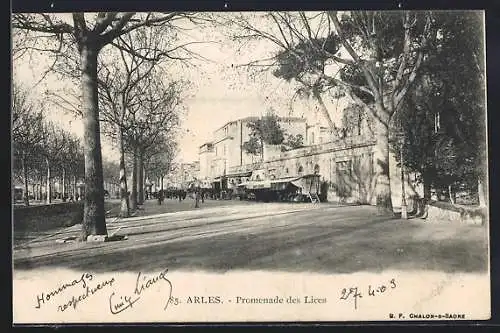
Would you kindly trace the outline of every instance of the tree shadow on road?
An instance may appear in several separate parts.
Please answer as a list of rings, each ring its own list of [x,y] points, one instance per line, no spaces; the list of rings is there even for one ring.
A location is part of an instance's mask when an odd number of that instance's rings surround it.
[[[431,270],[449,272],[486,272],[488,267],[487,236],[479,227],[449,226],[450,237],[433,239],[431,231],[422,236],[419,232],[428,228],[443,228],[425,224],[385,218],[380,216],[371,216],[369,221],[359,219],[333,220],[327,216],[315,217],[311,214],[311,220],[306,223],[270,226],[265,228],[238,229],[222,234],[211,235],[209,228],[205,236],[198,234],[197,239],[150,240],[145,247],[134,247],[134,237],[140,238],[140,230],[129,236],[129,240],[121,242],[120,247],[111,251],[104,245],[94,249],[88,244],[82,244],[83,250],[76,253],[60,253],[46,257],[18,259],[14,261],[14,269],[34,269],[40,267],[58,267],[97,272],[140,271],[157,271],[167,268],[171,270],[226,272],[234,270],[250,270],[335,273],[376,272],[395,269],[406,270]],[[188,227],[185,234],[191,233]]]

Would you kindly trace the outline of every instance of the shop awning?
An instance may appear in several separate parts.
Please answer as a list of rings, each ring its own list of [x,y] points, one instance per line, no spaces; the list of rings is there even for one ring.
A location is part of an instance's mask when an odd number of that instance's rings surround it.
[[[226,178],[244,177],[250,177],[252,175],[252,171],[248,172],[246,172],[234,173],[225,175]]]
[[[274,188],[281,184],[285,184],[290,183],[297,187],[301,187],[301,188],[305,187],[314,183],[308,182],[303,182],[313,178],[319,178],[320,176],[316,174],[310,174],[296,177],[288,177],[275,179],[271,180],[257,181],[250,181],[244,182],[238,185],[240,187],[245,187],[248,189],[270,188]]]

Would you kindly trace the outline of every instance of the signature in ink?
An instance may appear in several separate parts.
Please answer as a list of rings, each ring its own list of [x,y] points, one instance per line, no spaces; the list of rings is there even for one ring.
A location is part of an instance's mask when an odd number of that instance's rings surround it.
[[[134,304],[142,297],[144,292],[145,292],[158,283],[162,281],[167,283],[169,291],[168,291],[166,303],[163,310],[166,310],[168,306],[172,301],[172,283],[166,276],[168,269],[165,269],[159,273],[151,277],[150,277],[145,274],[138,272],[136,280],[135,287],[133,291],[132,296],[128,295],[118,297],[114,291],[109,297],[109,307],[112,314],[117,314],[122,312],[133,307]]]
[[[110,310],[112,314],[117,314],[122,312],[129,308],[132,308],[134,303],[136,303],[140,298],[141,297],[137,297],[133,299],[131,296],[120,296],[119,300],[116,300],[115,296],[115,292],[113,292],[109,297],[109,304]]]

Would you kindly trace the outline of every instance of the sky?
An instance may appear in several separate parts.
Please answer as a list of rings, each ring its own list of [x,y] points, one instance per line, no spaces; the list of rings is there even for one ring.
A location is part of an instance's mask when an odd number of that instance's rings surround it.
[[[183,103],[187,111],[182,120],[180,133],[178,137],[180,149],[177,162],[187,162],[198,160],[198,147],[210,140],[214,131],[228,122],[243,117],[264,115],[271,107],[281,116],[305,117],[311,122],[318,120],[326,125],[325,120],[315,115],[316,104],[311,101],[296,99],[291,103],[296,85],[274,77],[269,70],[254,76],[250,75],[254,69],[237,66],[253,60],[266,58],[277,50],[271,43],[262,41],[243,44],[229,40],[227,36],[228,30],[223,28],[205,28],[185,31],[179,36],[182,40],[204,42],[189,46],[190,50],[203,56],[206,60],[193,60],[190,65],[175,63],[169,63],[169,76],[173,79],[189,80],[191,84]],[[48,65],[47,60],[42,52],[31,59],[13,63],[14,78],[30,88],[33,98],[45,98],[44,91],[60,92],[65,86],[72,85],[71,81],[64,82],[49,73],[39,85],[34,86]],[[82,122],[71,114],[50,103],[49,117],[57,123],[81,136],[83,132]],[[339,110],[347,103],[343,98],[340,102],[324,98],[332,118],[338,125],[340,118]],[[103,137],[103,155],[105,159],[118,160],[118,151]]]

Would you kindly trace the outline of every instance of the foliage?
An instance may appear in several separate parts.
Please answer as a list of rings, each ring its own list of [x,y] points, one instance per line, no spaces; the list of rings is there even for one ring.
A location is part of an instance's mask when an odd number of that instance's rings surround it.
[[[244,142],[242,146],[242,147],[246,153],[253,155],[258,156],[262,155],[262,146],[261,142],[258,137],[252,136],[251,136],[248,141]]]
[[[273,145],[278,145],[283,143],[284,139],[284,132],[279,123],[279,117],[270,110],[266,115],[247,123],[247,126],[250,130],[250,139],[242,144],[243,149],[248,153],[254,155],[258,155],[263,153],[263,148],[264,144]]]
[[[342,127],[345,136],[362,135],[368,138],[372,136],[374,130],[373,127],[373,121],[371,117],[368,113],[366,109],[362,105],[351,103],[344,110],[342,116]]]
[[[283,142],[282,147],[282,151],[292,150],[295,149],[299,148],[304,147],[304,139],[302,135],[303,134],[292,135],[294,134],[287,134],[286,136],[286,140]]]
[[[437,188],[445,188],[449,185],[476,189],[478,177],[484,176],[486,144],[485,138],[486,130],[485,122],[484,71],[482,35],[483,21],[480,13],[469,12],[458,15],[452,15],[445,13],[435,16],[439,23],[441,39],[434,45],[434,49],[423,65],[423,73],[405,102],[404,107],[395,122],[399,126],[406,138],[404,151],[405,165],[410,171],[418,171],[422,176],[422,181]],[[399,160],[399,143],[394,142],[393,147]]]

